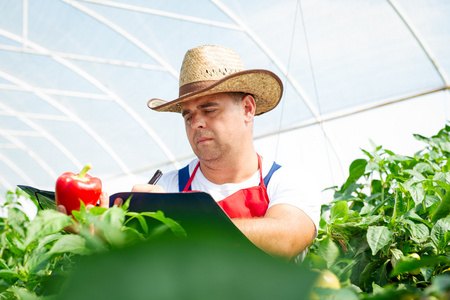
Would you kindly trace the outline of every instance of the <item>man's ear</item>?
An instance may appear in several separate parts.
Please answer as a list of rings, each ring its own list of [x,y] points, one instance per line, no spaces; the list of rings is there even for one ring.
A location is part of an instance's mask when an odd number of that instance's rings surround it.
[[[253,96],[249,94],[246,94],[242,100],[243,108],[244,106],[245,121],[248,122],[252,121],[255,114],[256,108],[256,104],[255,100]]]

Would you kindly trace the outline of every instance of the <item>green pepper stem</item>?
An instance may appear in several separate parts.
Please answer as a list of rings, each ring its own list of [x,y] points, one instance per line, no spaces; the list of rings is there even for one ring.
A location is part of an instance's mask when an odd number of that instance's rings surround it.
[[[89,170],[93,167],[92,166],[89,162],[88,164],[86,164],[78,175],[78,176],[80,179],[84,179],[86,174],[88,171]]]

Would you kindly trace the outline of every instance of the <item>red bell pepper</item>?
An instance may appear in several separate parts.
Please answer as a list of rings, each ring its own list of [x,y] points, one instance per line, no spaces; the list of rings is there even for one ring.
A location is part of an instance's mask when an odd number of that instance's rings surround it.
[[[71,215],[73,210],[80,211],[80,200],[84,202],[87,205],[96,205],[100,197],[102,189],[102,183],[100,179],[86,174],[88,170],[92,168],[91,164],[87,164],[78,175],[71,172],[67,172],[58,177],[56,184],[55,191],[56,205],[64,205],[68,213]]]

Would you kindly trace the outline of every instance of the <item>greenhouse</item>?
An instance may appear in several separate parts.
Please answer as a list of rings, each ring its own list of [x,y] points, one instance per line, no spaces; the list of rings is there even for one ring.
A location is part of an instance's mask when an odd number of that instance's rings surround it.
[[[102,261],[105,265],[116,253],[110,249],[124,251],[133,230],[136,239],[148,239],[153,234],[145,219],[160,222],[177,237],[184,234],[183,226],[156,212],[147,215],[115,208],[104,211],[100,208],[74,215],[80,224],[91,223],[104,231],[104,239],[85,233],[67,234],[61,230],[71,224],[71,218],[44,207],[17,186],[27,186],[52,194],[58,177],[66,172],[79,173],[88,162],[93,166],[89,174],[102,180],[102,190],[110,195],[129,191],[137,184],[146,184],[158,169],[164,174],[184,167],[196,158],[186,134],[185,121],[180,114],[149,109],[147,102],[155,98],[170,101],[178,98],[181,67],[187,50],[204,45],[218,45],[233,49],[240,57],[246,70],[265,69],[279,76],[283,93],[278,106],[254,118],[253,141],[257,153],[266,160],[294,168],[296,182],[321,210],[320,227],[305,259],[292,265],[267,264],[266,272],[283,272],[307,280],[311,271],[330,271],[339,280],[339,289],[319,289],[315,297],[327,299],[397,299],[405,294],[416,299],[450,296],[450,167],[450,129],[448,125],[450,106],[450,2],[445,0],[249,0],[150,1],[146,0],[0,0],[0,187],[2,247],[0,261],[0,290],[6,298],[55,296],[56,292],[43,283],[68,276],[76,285],[82,273],[70,273],[75,262],[82,257],[86,267],[93,254],[108,252]],[[285,275],[277,284],[290,291],[297,290]],[[268,290],[244,298],[273,297]],[[134,222],[141,224],[139,229],[122,229]],[[71,285],[67,284],[64,297],[71,294]],[[108,225],[98,225],[99,219],[109,220]],[[30,255],[29,264],[23,263],[23,255]],[[195,256],[187,250],[186,261]],[[226,259],[216,267],[226,268]],[[233,297],[224,289],[223,298]],[[184,268],[197,269],[192,262]],[[251,264],[265,264],[255,258]],[[411,254],[418,254],[421,259],[413,259]],[[214,262],[218,256],[205,257]],[[127,266],[120,271],[133,272]],[[96,218],[103,213],[111,217]]]

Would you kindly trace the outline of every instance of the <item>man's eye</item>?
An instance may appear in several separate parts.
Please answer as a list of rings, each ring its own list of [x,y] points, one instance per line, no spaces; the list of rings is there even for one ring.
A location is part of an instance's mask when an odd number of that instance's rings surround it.
[[[216,109],[212,110],[205,110],[205,113],[211,113],[217,110],[214,110]]]

